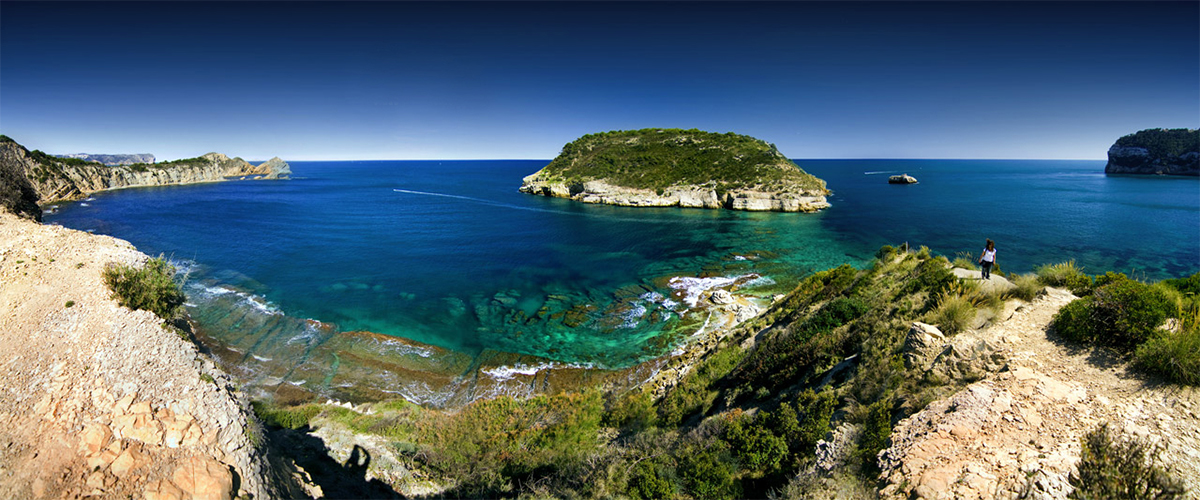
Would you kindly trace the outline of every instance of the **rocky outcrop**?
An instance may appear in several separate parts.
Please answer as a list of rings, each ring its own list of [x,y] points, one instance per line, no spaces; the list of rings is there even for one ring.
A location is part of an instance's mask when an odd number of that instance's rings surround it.
[[[1108,151],[1108,162],[1105,168],[1106,174],[1174,175],[1200,176],[1200,131],[1192,129],[1160,129],[1158,130],[1145,130],[1120,138]]]
[[[907,174],[898,175],[890,176],[888,180],[889,184],[915,184],[918,182],[916,178],[911,176]]]
[[[221,153],[209,153],[198,158],[153,164],[139,164],[124,166],[107,166],[97,163],[71,163],[34,151],[30,151],[5,136],[0,141],[0,159],[7,169],[21,169],[36,192],[40,203],[84,198],[94,192],[118,188],[214,182],[237,178],[274,179],[286,177],[291,173],[288,165],[277,157],[256,167],[240,158],[231,158]]]
[[[603,204],[632,207],[672,207],[745,210],[750,211],[812,212],[830,207],[823,192],[770,192],[751,190],[734,190],[719,194],[713,189],[700,186],[677,186],[660,191],[615,186],[603,181],[590,181],[579,183],[570,183],[545,179],[540,172],[524,178],[520,192],[551,197],[565,198],[586,203]]]
[[[54,155],[61,158],[73,158],[91,162],[95,162],[110,166],[139,164],[137,163],[150,164],[155,163],[155,156],[149,153],[139,154],[101,154],[77,153],[73,154]]]
[[[38,204],[38,193],[25,174],[27,157],[14,148],[9,148],[0,143],[0,212],[7,211],[22,217],[41,221],[42,211]]]
[[[0,212],[0,358],[0,489],[6,498],[82,498],[223,499],[251,495],[255,498],[295,498],[285,467],[271,462],[263,448],[262,429],[230,378],[190,342],[161,326],[163,320],[146,311],[133,311],[116,304],[101,281],[101,271],[107,263],[134,264],[147,258],[126,242],[109,237],[39,224]]]

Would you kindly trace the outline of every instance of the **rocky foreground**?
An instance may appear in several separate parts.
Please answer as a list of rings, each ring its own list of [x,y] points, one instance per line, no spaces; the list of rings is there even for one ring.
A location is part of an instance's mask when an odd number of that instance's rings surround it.
[[[1154,382],[1129,369],[1127,361],[1098,349],[1080,348],[1061,340],[1046,328],[1056,311],[1076,297],[1064,290],[1049,288],[1044,296],[1005,312],[1006,318],[983,329],[965,332],[947,340],[933,326],[916,324],[905,343],[906,361],[931,370],[958,368],[941,366],[939,352],[986,352],[975,365],[993,365],[991,373],[948,398],[933,402],[921,411],[899,422],[892,433],[891,446],[880,453],[883,498],[966,499],[1018,498],[1063,499],[1072,491],[1067,479],[1081,458],[1080,438],[1106,421],[1127,438],[1136,438],[1163,448],[1161,464],[1174,476],[1183,480],[1192,498],[1200,496],[1200,389]]]
[[[0,212],[0,490],[6,498],[76,498],[225,499],[244,494],[263,499],[293,496],[286,490],[284,473],[276,473],[261,450],[261,428],[229,379],[190,342],[161,327],[161,320],[148,311],[132,311],[116,304],[101,281],[101,271],[107,263],[132,264],[147,258],[126,242],[54,226],[45,226]]]

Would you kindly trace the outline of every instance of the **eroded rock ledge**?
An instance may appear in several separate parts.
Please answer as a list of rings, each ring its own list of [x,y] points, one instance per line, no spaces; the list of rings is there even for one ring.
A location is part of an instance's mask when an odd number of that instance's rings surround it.
[[[714,190],[698,186],[676,187],[664,190],[660,193],[653,190],[614,186],[602,181],[590,181],[572,184],[545,180],[534,174],[523,179],[523,183],[519,190],[524,193],[569,199],[586,203],[603,204],[633,207],[674,207],[715,209],[720,208],[751,211],[812,212],[830,207],[823,193],[768,192],[749,190],[733,190],[720,195]]]

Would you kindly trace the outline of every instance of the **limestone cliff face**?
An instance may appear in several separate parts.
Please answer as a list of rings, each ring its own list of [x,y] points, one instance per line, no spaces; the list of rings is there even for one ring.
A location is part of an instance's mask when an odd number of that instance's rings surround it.
[[[719,208],[752,211],[811,212],[830,207],[823,192],[772,192],[747,189],[731,190],[719,195],[716,190],[698,186],[669,187],[660,193],[653,190],[614,186],[602,181],[590,181],[578,183],[569,183],[541,178],[539,173],[523,178],[523,183],[519,190],[524,193],[570,199],[586,203],[605,204],[634,207],[650,207]]]
[[[108,166],[93,162],[70,162],[29,150],[5,137],[0,140],[0,160],[9,168],[22,170],[34,189],[41,203],[63,200],[73,200],[83,198],[94,192],[117,188],[214,182],[234,178],[276,179],[290,175],[290,167],[277,157],[256,167],[240,158],[231,158],[221,153],[209,153],[197,158],[152,164],[139,164],[120,166]]]
[[[86,161],[97,162],[108,166],[121,165],[129,165],[141,163],[150,164],[155,163],[156,160],[154,155],[149,153],[139,154],[104,154],[76,153],[74,154],[55,155],[62,158],[74,158]]]
[[[0,212],[6,210],[19,216],[41,221],[42,212],[38,204],[38,197],[37,192],[26,176],[26,162],[32,162],[29,158],[20,154],[18,150],[0,145]]]
[[[1189,176],[1200,176],[1200,131],[1185,129],[1152,129],[1121,137],[1108,151],[1108,162],[1105,169],[1106,174],[1182,175]]]

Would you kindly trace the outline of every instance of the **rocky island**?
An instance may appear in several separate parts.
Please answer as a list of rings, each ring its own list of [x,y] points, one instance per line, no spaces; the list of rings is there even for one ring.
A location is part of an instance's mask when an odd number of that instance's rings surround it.
[[[615,131],[586,135],[564,146],[561,153],[547,166],[524,179],[519,191],[530,194],[573,199],[580,202],[643,207],[683,207],[761,211],[813,212],[829,207],[826,197],[829,193],[824,181],[805,172],[776,149],[774,145],[752,137],[731,133],[721,134],[691,129],[644,129],[632,131]]]
[[[27,185],[32,188],[37,203],[44,204],[57,201],[68,201],[84,198],[94,192],[117,188],[183,184],[220,181],[236,178],[271,179],[287,178],[291,173],[289,165],[277,157],[256,166],[240,158],[232,158],[220,153],[210,153],[194,158],[155,163],[140,163],[112,166],[76,158],[62,158],[49,155],[37,150],[30,151],[7,136],[0,135],[0,174],[11,181],[0,184],[0,200],[16,213],[37,219],[40,215],[27,207],[29,195],[23,186]],[[24,200],[21,208],[17,208],[17,200]],[[14,200],[10,205],[6,200]]]
[[[1181,175],[1188,176],[1200,176],[1200,129],[1148,129],[1119,138],[1108,151],[1108,162],[1105,168],[1105,174]]]

